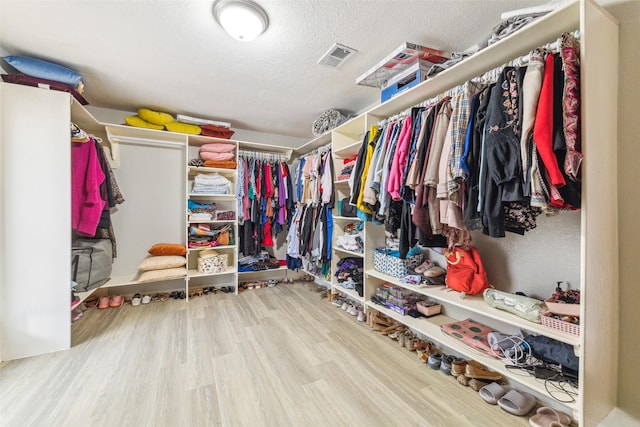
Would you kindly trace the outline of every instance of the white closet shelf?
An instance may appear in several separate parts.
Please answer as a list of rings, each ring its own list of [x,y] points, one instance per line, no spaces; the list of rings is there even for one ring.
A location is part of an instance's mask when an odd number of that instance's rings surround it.
[[[322,135],[315,138],[305,144],[294,151],[294,154],[299,155],[308,153],[313,150],[320,147],[331,143],[331,131],[328,131]]]
[[[460,293],[451,290],[443,286],[437,286],[419,287],[407,284],[401,283],[398,278],[373,270],[367,270],[365,273],[367,276],[377,278],[392,284],[415,292],[421,294],[448,305],[460,307],[466,310],[470,313],[476,313],[482,316],[498,320],[503,323],[512,325],[527,331],[551,337],[559,341],[578,347],[580,343],[580,338],[544,327],[540,324],[528,321],[505,311],[496,309],[487,305],[481,295],[470,296],[468,295],[462,298]]]
[[[280,271],[289,269],[285,266],[280,266],[280,267],[272,269],[261,270],[253,271],[238,271],[238,274],[250,274],[263,273],[273,271]]]
[[[332,216],[333,221],[334,220],[345,221],[355,221],[362,222],[362,219],[361,219],[357,217],[350,217],[336,216]]]
[[[137,273],[135,274],[118,276],[114,276],[109,279],[109,281],[102,285],[100,288],[106,288],[137,285],[144,283],[154,283],[173,280],[183,280],[185,276],[176,276],[170,277],[149,281],[140,282],[135,278],[139,275]]]
[[[340,148],[334,149],[333,154],[336,158],[349,158],[353,157],[357,155],[362,144],[362,141],[357,141]]]
[[[209,249],[217,250],[220,249],[232,249],[236,248],[236,245],[222,245],[218,246],[214,246],[196,247],[188,248],[188,251],[199,251]]]
[[[327,287],[331,287],[331,282],[318,276],[314,275],[314,279],[317,284]]]
[[[390,309],[381,306],[367,300],[366,305],[402,323],[411,329],[446,347],[451,350],[462,355],[467,358],[475,360],[489,368],[501,374],[510,381],[517,382],[547,398],[550,397],[546,390],[544,381],[538,380],[532,376],[524,373],[522,375],[514,374],[515,371],[507,369],[506,365],[502,360],[485,355],[442,332],[441,325],[457,321],[442,314],[427,318],[422,317],[416,318],[401,315]],[[578,409],[577,403],[565,403],[557,401],[574,412]],[[578,389],[571,389],[571,391],[577,394]]]
[[[341,252],[347,254],[351,256],[354,256],[362,258],[364,257],[364,253],[362,252],[356,252],[344,249],[340,247],[336,246],[334,247],[335,251]]]
[[[189,172],[191,176],[198,173],[218,173],[221,175],[226,175],[231,176],[235,178],[236,173],[236,169],[218,168],[205,167],[189,166]]]
[[[342,286],[338,283],[334,283],[333,286],[335,289],[341,293],[345,294],[350,298],[362,304],[366,303],[364,297],[359,296],[355,289],[348,289]]]
[[[231,220],[188,220],[189,225],[190,224],[213,224],[236,223],[235,219]]]
[[[345,179],[341,180],[338,180],[334,181],[334,184],[337,185],[347,185],[349,183],[349,179]]]
[[[212,273],[204,273],[200,272],[195,269],[189,269],[188,272],[187,276],[188,278],[213,276],[233,274],[237,273],[237,268],[234,266],[230,266],[225,270],[220,272]]]
[[[201,197],[214,198],[231,199],[235,199],[237,195],[233,194],[208,194],[194,193],[190,193],[189,192],[188,197]]]

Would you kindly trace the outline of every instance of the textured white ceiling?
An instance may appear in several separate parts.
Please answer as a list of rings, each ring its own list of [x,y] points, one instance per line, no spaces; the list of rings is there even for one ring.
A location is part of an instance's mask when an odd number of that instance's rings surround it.
[[[216,23],[211,13],[213,2],[196,0],[116,1],[89,0],[61,1],[1,0],[0,5],[0,47],[8,54],[28,55],[56,62],[75,69],[82,74],[86,85],[85,96],[93,106],[129,111],[144,107],[231,122],[233,127],[310,139],[312,122],[324,111],[332,107],[346,113],[355,113],[379,101],[379,90],[355,85],[354,80],[406,40],[446,51],[461,51],[485,38],[500,21],[501,12],[548,3],[544,0],[351,0],[257,0],[268,14],[270,23],[266,32],[254,42],[240,42],[229,37]],[[360,51],[337,71],[315,63],[336,41]]]

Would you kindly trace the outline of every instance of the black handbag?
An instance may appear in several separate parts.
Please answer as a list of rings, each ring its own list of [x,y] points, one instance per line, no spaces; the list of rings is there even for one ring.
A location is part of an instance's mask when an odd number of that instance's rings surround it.
[[[357,207],[350,204],[350,199],[351,198],[347,197],[343,199],[342,200],[340,204],[341,206],[341,211],[340,213],[342,217],[357,217]]]

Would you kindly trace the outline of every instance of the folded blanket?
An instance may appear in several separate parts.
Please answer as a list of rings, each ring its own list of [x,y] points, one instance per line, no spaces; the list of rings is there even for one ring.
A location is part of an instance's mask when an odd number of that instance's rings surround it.
[[[232,169],[236,169],[237,165],[237,162],[233,161],[216,161],[208,160],[204,162],[204,166],[206,167],[215,168]]]

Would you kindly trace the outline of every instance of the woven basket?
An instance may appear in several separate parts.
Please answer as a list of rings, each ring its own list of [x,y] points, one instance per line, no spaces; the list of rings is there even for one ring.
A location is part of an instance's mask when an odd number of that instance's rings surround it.
[[[541,317],[542,325],[545,327],[562,332],[575,336],[580,336],[580,325],[567,322],[550,317],[550,313],[545,313],[539,317]]]

